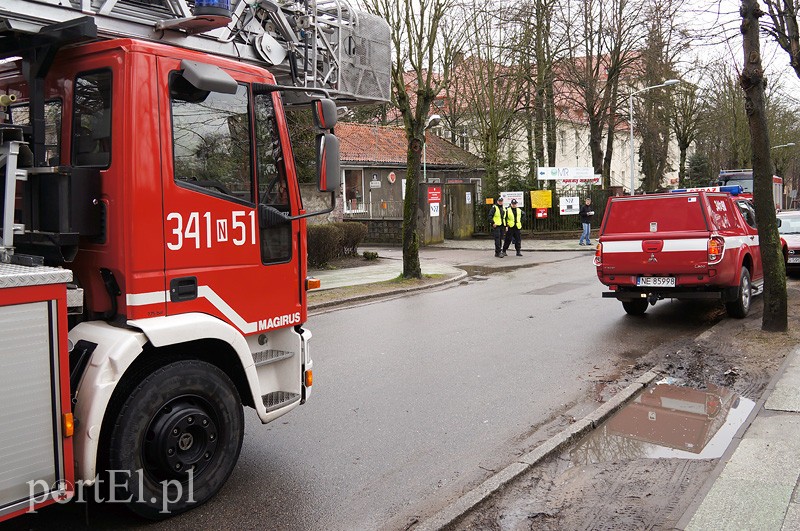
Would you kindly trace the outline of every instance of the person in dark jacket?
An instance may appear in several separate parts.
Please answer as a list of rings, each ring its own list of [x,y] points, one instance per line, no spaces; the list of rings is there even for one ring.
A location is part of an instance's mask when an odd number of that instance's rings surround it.
[[[594,214],[593,208],[591,205],[591,197],[586,197],[584,206],[581,206],[579,213],[583,231],[579,241],[579,245],[584,245],[584,240],[586,245],[591,245],[590,236],[592,218]]]
[[[523,213],[522,208],[518,208],[516,199],[512,199],[510,208],[506,209],[506,221],[507,231],[503,248],[502,253],[504,257],[513,241],[516,252],[516,256],[522,256],[521,249],[521,235],[522,219]]]
[[[505,220],[506,214],[503,205],[503,198],[499,197],[494,205],[490,209],[489,221],[494,239],[495,245],[495,257],[503,257],[502,250],[503,241],[505,234]]]

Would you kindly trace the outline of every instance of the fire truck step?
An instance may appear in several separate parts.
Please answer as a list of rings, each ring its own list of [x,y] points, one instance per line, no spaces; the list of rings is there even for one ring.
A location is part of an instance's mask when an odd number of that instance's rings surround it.
[[[286,392],[282,391],[277,391],[262,396],[262,400],[267,412],[270,412],[291,404],[300,400],[301,396],[297,393]]]
[[[288,351],[273,349],[252,353],[254,364],[258,366],[279,361],[293,357],[295,353],[292,351]]]

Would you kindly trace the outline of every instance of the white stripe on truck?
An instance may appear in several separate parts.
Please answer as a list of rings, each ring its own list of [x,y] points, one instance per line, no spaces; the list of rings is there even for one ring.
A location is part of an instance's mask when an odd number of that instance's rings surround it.
[[[689,239],[663,239],[663,245],[662,252],[701,251],[707,251],[708,242],[708,238],[693,238]],[[642,246],[644,241],[653,241],[647,240],[609,241],[602,242],[603,253],[629,253],[644,252]],[[751,246],[755,246],[759,245],[759,240],[757,234],[752,240],[750,236],[740,236],[723,238],[725,243],[724,249],[735,249],[740,247],[744,244]],[[658,240],[657,237],[652,240]]]

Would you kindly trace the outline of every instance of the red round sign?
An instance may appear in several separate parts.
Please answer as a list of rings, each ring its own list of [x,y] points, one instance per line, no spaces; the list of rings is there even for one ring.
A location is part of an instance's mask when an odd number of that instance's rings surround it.
[[[394,184],[396,180],[396,176],[395,172],[390,172],[388,175],[388,181],[392,184]]]

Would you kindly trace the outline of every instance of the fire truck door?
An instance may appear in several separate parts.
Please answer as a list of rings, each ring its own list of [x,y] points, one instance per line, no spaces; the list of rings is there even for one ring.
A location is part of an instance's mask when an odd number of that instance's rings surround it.
[[[286,213],[296,212],[299,206],[293,203],[283,168],[280,143],[270,138],[276,127],[273,109],[269,106],[255,110],[248,83],[259,81],[239,72],[226,72],[236,80],[233,94],[198,89],[184,77],[179,60],[159,58],[159,78],[169,85],[161,113],[164,165],[163,181],[164,207],[165,268],[168,316],[193,311],[219,316],[246,334],[299,323],[301,313],[300,266],[297,237],[300,222],[292,221],[267,229],[259,227],[258,202],[267,199]],[[266,151],[273,159],[263,159]]]

